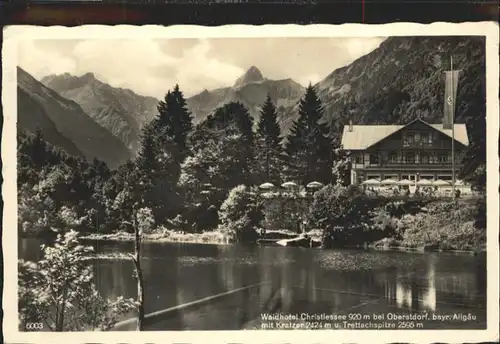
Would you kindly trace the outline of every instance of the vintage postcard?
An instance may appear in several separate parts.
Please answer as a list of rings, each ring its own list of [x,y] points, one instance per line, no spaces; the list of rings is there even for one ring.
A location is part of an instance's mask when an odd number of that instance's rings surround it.
[[[486,23],[459,23],[317,26],[286,25],[201,27],[197,26],[156,26],[8,27],[4,30],[2,96],[4,123],[2,142],[4,215],[2,244],[4,252],[4,331],[6,343],[249,343],[420,342],[465,342],[496,341],[499,337],[498,234],[499,26]]]

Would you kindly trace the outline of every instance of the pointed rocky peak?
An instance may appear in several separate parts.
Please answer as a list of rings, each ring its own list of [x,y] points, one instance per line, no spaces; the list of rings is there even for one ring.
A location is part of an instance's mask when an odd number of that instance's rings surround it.
[[[90,72],[88,72],[81,76],[80,79],[83,82],[91,82],[95,80],[96,80],[94,73]]]
[[[74,77],[74,76],[67,72],[64,73],[60,75],[51,75],[47,76],[50,77],[54,78],[59,77],[65,79],[69,79]]]
[[[253,66],[252,66],[245,72],[246,73],[239,78],[238,78],[234,86],[235,87],[240,87],[246,84],[258,82],[265,80],[261,72],[257,67]]]
[[[88,72],[80,76],[76,76],[69,73],[65,73],[56,75],[50,75],[45,77],[40,80],[46,86],[60,93],[90,85],[92,86],[100,83],[92,72]]]

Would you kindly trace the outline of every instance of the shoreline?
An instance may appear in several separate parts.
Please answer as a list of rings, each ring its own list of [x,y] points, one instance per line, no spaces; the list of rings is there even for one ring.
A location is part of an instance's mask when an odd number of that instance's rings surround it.
[[[189,233],[185,233],[173,231],[164,231],[157,233],[147,233],[142,235],[141,242],[156,243],[187,243],[225,245],[229,245],[228,239],[222,233],[218,232]],[[80,240],[97,241],[124,242],[132,242],[136,239],[134,233],[120,232],[117,233],[109,234],[93,234],[83,235],[79,237]]]
[[[478,255],[478,254],[487,252],[486,245],[481,245],[477,247],[472,247],[469,249],[447,248],[439,248],[439,247],[423,245],[419,246],[408,246],[401,242],[397,242],[394,244],[389,244],[387,239],[383,239],[378,241],[370,243],[367,246],[368,249],[378,251],[406,251],[410,252],[431,253],[458,253]]]
[[[184,233],[172,231],[165,233],[156,233],[144,234],[142,241],[149,243],[175,243],[198,244],[221,245],[233,245],[222,233],[218,232],[188,233]],[[462,249],[443,249],[431,247],[409,247],[401,245],[382,245],[378,242],[374,242],[366,245],[350,245],[342,247],[336,247],[330,249],[352,249],[394,252],[434,253],[448,253],[471,254],[476,255],[486,252],[486,247],[479,247],[475,249],[466,250]],[[91,241],[128,242],[132,242],[135,238],[132,233],[119,232],[112,234],[91,234],[79,237],[80,240]],[[320,247],[318,249],[326,249]],[[259,246],[257,243],[255,246]]]
[[[427,249],[424,247],[411,247],[399,246],[381,247],[377,247],[373,245],[369,245],[367,250],[379,251],[384,252],[382,251],[393,252],[404,252],[427,253],[452,253],[467,254],[476,255],[486,253],[486,249],[471,250],[449,249]]]

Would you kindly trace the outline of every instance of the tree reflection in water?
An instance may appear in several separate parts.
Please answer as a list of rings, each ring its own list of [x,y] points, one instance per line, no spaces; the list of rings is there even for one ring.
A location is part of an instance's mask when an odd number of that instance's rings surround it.
[[[358,250],[324,250],[270,247],[249,247],[234,245],[221,246],[204,244],[160,244],[144,243],[142,264],[144,269],[146,314],[261,282],[269,283],[194,307],[171,313],[167,317],[155,320],[147,326],[147,330],[234,330],[244,328],[260,328],[260,314],[264,312],[317,313],[344,313],[354,309],[358,312],[370,311],[375,312],[408,311],[468,312],[485,313],[486,298],[485,257],[477,256],[442,254],[416,254],[393,252],[373,252]],[[118,295],[134,297],[136,293],[132,262],[120,260],[93,261],[99,289],[105,297],[113,298]],[[98,247],[101,252],[132,252],[132,243],[101,243]],[[38,257],[40,243],[24,241],[19,244],[20,257]]]

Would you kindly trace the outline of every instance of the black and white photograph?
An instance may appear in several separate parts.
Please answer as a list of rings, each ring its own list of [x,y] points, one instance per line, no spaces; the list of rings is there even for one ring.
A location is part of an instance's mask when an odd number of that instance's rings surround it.
[[[42,338],[50,343],[53,332],[90,333],[114,332],[121,343],[138,331],[152,334],[252,330],[264,340],[266,333],[283,332],[283,339],[312,341],[318,333],[326,339],[340,331],[347,340],[351,333],[372,336],[374,330],[388,341],[406,338],[408,330],[442,339],[453,338],[439,330],[468,330],[456,335],[459,340],[498,337],[498,159],[498,75],[498,27],[454,24],[437,26],[417,24],[410,29],[359,25],[355,31],[330,26],[331,35],[305,27],[253,28],[252,35],[240,35],[230,29],[200,28],[183,35],[159,27],[148,37],[146,28],[134,35],[119,34],[120,30],[134,32],[134,27],[70,28],[29,28],[5,33],[4,58],[4,139],[2,145],[5,205],[3,239],[7,284],[3,295],[13,303],[6,313],[7,339]],[[246,332],[229,332],[241,340]]]

